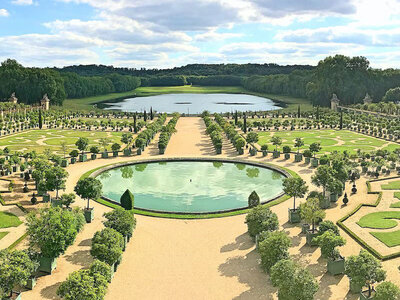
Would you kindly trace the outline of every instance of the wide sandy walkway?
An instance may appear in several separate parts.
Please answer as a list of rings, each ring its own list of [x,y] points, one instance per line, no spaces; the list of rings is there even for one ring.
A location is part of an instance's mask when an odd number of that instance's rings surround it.
[[[145,299],[276,299],[276,291],[258,265],[259,257],[246,231],[245,214],[233,217],[203,220],[176,220],[137,216],[137,227],[108,291],[106,300]],[[305,246],[305,236],[300,234],[300,227],[287,224],[287,211],[293,202],[289,200],[271,208],[278,214],[282,229],[290,235],[294,246],[289,250],[295,260],[307,266],[320,283],[320,288],[315,299],[358,299],[358,297],[348,294],[348,280],[346,276],[331,276],[326,273],[326,262],[321,258],[319,249]],[[101,230],[101,214],[109,209],[93,202],[95,209],[95,219],[92,224],[88,224],[78,236],[77,240],[58,261],[58,267],[54,275],[41,277],[35,289],[23,294],[24,299],[58,299],[55,292],[59,284],[73,271],[89,265],[91,261],[89,253],[91,237],[96,230]],[[214,150],[209,139],[205,134],[203,121],[199,118],[180,118],[177,125],[178,132],[172,136],[165,156],[214,156]],[[71,192],[78,178],[88,170],[114,162],[148,158],[150,151],[156,158],[151,145],[141,156],[100,159],[68,166],[69,175],[66,192]],[[340,199],[338,204],[327,210],[327,218],[335,221],[356,207],[360,203],[365,202],[365,178],[358,181],[359,192],[356,196],[351,196],[349,204],[342,208]],[[292,169],[303,177],[309,184],[311,190],[315,189],[309,182],[313,171],[306,165],[293,163],[293,158],[288,161],[281,159],[273,160],[269,157],[263,158],[260,153],[257,157],[249,157],[247,153],[237,158],[271,163]],[[397,268],[400,258],[383,263],[388,273],[388,279],[400,286],[400,274]],[[344,256],[358,253],[361,247],[343,232],[341,233],[347,240],[347,245],[340,250]],[[85,202],[77,200],[76,205],[83,206]],[[158,142],[157,137],[152,144]],[[225,153],[218,157],[226,157]],[[348,193],[351,187],[347,186]]]

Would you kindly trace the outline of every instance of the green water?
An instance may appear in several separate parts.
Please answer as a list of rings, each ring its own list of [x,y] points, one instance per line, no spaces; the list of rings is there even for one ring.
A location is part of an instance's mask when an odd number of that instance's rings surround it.
[[[248,196],[254,189],[258,194],[262,202],[266,202],[282,193],[282,181],[285,177],[280,173],[269,169],[256,167],[244,164],[213,162],[169,162],[142,164],[120,167],[105,172],[96,177],[103,183],[103,196],[118,202],[124,191],[128,189],[135,195],[135,207],[145,209],[167,212],[203,213],[228,210],[247,207]]]

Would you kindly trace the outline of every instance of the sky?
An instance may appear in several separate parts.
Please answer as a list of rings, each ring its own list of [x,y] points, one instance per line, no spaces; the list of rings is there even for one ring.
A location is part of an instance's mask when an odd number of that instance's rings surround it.
[[[195,63],[253,63],[308,64],[315,65],[327,56],[338,54],[367,57],[374,68],[400,68],[400,0],[143,0],[0,0],[0,62],[12,57],[25,66],[48,67],[81,64],[101,64],[135,68],[166,68]]]

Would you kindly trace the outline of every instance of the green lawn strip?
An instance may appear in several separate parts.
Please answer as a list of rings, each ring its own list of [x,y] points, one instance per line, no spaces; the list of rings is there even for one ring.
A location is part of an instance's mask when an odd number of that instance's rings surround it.
[[[231,216],[248,213],[249,208],[245,208],[237,210],[234,211],[217,213],[207,214],[180,214],[168,213],[154,212],[138,209],[134,209],[134,213],[147,216],[167,218],[180,219],[200,219],[217,218]],[[281,197],[265,204],[262,205],[265,207],[270,207],[281,203],[291,198],[287,195],[282,195]],[[112,208],[116,208],[120,206],[116,204],[101,198],[94,200],[98,203],[106,206]],[[89,177],[92,173],[108,166],[115,164],[116,163],[112,163],[87,171],[79,178],[82,179]],[[300,177],[297,173],[287,168],[283,167],[278,167],[281,169],[289,173],[293,177]],[[269,166],[276,166],[268,163],[263,163],[264,165]],[[135,162],[134,160],[130,162]]]
[[[0,228],[3,228],[16,227],[23,223],[20,221],[18,217],[11,213],[7,212],[0,212]]]
[[[400,211],[383,211],[381,212],[374,212],[364,216],[360,218],[360,220],[356,223],[360,226],[364,228],[383,229],[388,229],[393,228],[397,226],[398,222],[392,219],[396,219],[399,220],[400,218]]]
[[[8,234],[10,232],[5,231],[7,232],[0,232],[0,240]]]
[[[381,185],[381,188],[384,190],[400,190],[400,181],[395,181],[388,183],[384,185]]]
[[[392,247],[400,245],[400,230],[396,230],[398,231],[388,232],[371,232],[371,236],[372,235],[387,246],[388,247]]]
[[[391,204],[390,207],[391,208],[400,208],[400,201],[398,201],[396,202]],[[396,199],[400,200],[400,192],[395,192],[394,194],[394,198],[398,198]]]

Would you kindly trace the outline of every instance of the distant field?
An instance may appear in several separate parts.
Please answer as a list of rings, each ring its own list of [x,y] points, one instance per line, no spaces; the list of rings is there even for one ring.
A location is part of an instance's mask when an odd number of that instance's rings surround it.
[[[8,147],[13,152],[17,151],[22,152],[28,152],[34,150],[39,153],[43,153],[45,149],[50,149],[53,153],[62,154],[60,144],[64,140],[67,144],[68,150],[67,155],[71,150],[76,149],[75,143],[79,137],[87,137],[89,140],[89,144],[88,151],[91,146],[96,145],[100,147],[99,143],[99,139],[107,137],[111,140],[110,144],[117,142],[121,144],[120,139],[123,133],[119,132],[86,131],[70,130],[64,130],[48,129],[46,130],[34,130],[6,137],[0,138],[0,148]]]
[[[231,93],[236,94],[241,93],[259,96],[285,103],[289,106],[283,110],[288,111],[296,111],[299,104],[302,108],[304,110],[311,108],[311,104],[307,99],[295,98],[287,96],[265,94],[250,92],[241,87],[235,86],[193,86],[187,85],[185,86],[154,87],[140,87],[133,91],[122,93],[115,93],[99,96],[76,99],[68,99],[64,101],[63,107],[69,109],[86,110],[93,109],[93,105],[99,102],[121,98],[125,98],[135,96],[150,96],[162,94],[181,93]]]
[[[355,153],[359,148],[363,151],[373,151],[381,148],[391,150],[398,148],[400,148],[399,144],[389,142],[372,137],[370,137],[357,133],[344,130],[340,131],[334,130],[309,130],[305,131],[294,131],[266,132],[259,132],[259,145],[268,144],[270,151],[274,147],[270,141],[273,134],[282,138],[282,145],[280,149],[284,146],[288,146],[292,148],[292,152],[298,149],[294,148],[295,139],[299,137],[302,138],[305,144],[301,149],[308,149],[310,144],[317,142],[321,144],[322,150],[320,154],[325,153],[329,153],[335,151],[342,151],[346,150],[351,153]]]

